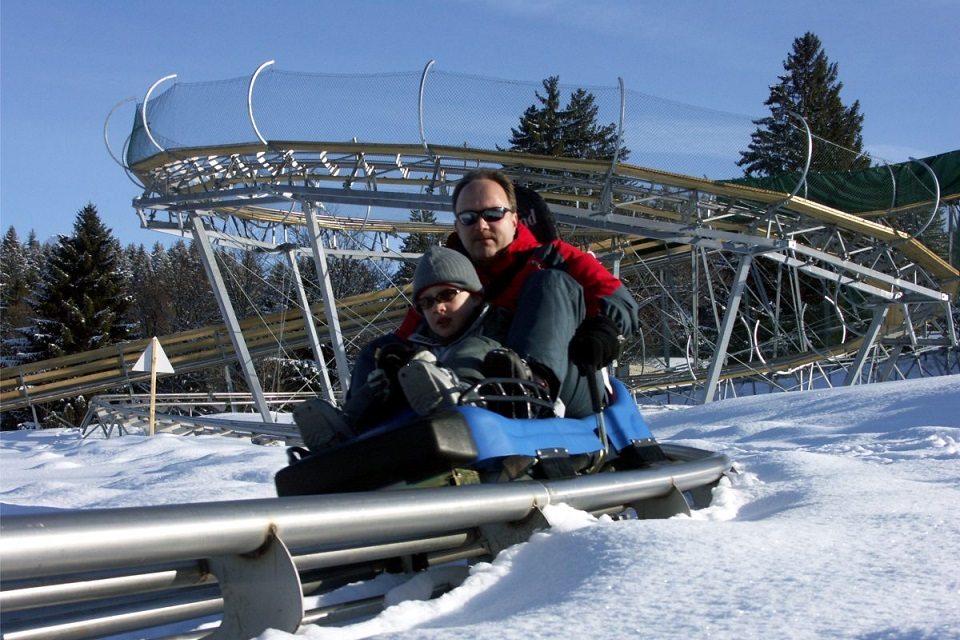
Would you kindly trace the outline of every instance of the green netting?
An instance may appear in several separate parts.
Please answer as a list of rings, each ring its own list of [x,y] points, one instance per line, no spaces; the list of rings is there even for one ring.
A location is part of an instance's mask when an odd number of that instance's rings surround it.
[[[861,213],[887,210],[932,201],[935,191],[931,175],[917,162],[912,161],[899,164],[877,166],[862,170],[811,173],[797,195],[848,213]],[[960,149],[921,159],[936,174],[942,199],[955,199],[960,196]],[[773,177],[734,179],[727,182],[787,193],[793,192],[800,179],[800,172]]]

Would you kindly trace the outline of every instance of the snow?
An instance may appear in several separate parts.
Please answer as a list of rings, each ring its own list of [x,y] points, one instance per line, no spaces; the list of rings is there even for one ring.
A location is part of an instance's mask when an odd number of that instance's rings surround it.
[[[269,630],[261,638],[443,638],[466,637],[527,638],[580,637],[627,638],[822,638],[905,639],[960,638],[960,415],[960,375],[852,387],[757,396],[686,408],[642,409],[658,439],[727,452],[739,471],[716,489],[711,506],[690,516],[653,521],[598,519],[560,504],[544,512],[552,528],[500,553],[492,562],[452,567],[408,581],[390,575],[309,601],[310,606],[377,591],[395,605],[369,620],[333,628],[306,627],[297,635]],[[75,430],[6,432],[0,436],[0,515],[44,508],[109,507],[273,497],[272,475],[285,464],[284,450],[221,437],[136,436],[83,442]],[[458,579],[470,573],[460,586],[435,600],[424,600],[435,582]]]

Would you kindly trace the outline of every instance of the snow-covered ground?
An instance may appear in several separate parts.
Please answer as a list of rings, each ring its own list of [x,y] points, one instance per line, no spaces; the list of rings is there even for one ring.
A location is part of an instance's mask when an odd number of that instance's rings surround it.
[[[555,638],[840,638],[883,639],[960,638],[960,375],[856,387],[748,397],[695,407],[644,411],[659,439],[728,452],[741,472],[717,489],[712,506],[691,516],[658,521],[608,521],[558,506],[547,510],[553,528],[501,553],[493,562],[475,565],[463,585],[434,601],[403,601],[370,620],[338,628],[307,627],[300,634],[312,638]],[[42,508],[119,507],[274,496],[272,475],[285,464],[284,450],[216,436],[187,438],[166,435],[81,441],[76,431],[2,433],[0,441],[0,516]],[[394,601],[416,592],[415,584],[394,588]],[[275,640],[294,636],[272,630],[262,637]],[[384,578],[381,591],[394,585]]]

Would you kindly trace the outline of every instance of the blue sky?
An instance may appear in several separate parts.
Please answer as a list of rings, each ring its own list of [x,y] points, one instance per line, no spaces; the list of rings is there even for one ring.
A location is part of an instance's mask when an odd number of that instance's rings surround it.
[[[563,84],[612,87],[620,76],[628,89],[684,103],[754,117],[767,115],[763,105],[795,38],[810,30],[819,36],[831,61],[838,62],[845,103],[859,99],[864,116],[864,142],[871,153],[895,162],[960,148],[960,73],[955,42],[960,29],[960,4],[954,0],[874,1],[813,0],[785,3],[764,0],[677,2],[553,0],[375,1],[358,2],[211,0],[1,0],[0,21],[0,227],[15,226],[22,240],[32,228],[41,240],[70,231],[76,212],[90,200],[123,243],[153,244],[161,235],[141,229],[131,202],[139,191],[109,156],[103,142],[103,122],[115,104],[132,95],[140,99],[154,81],[174,72],[183,83],[248,76],[263,62],[273,59],[282,70],[333,73],[368,73],[421,70],[431,58],[444,71],[534,82],[558,74]],[[116,149],[130,131],[128,119],[111,121],[111,139]]]

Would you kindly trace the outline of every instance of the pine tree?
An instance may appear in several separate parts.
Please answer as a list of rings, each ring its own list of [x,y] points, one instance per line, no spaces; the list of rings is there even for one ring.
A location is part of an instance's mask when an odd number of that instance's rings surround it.
[[[612,160],[617,149],[617,125],[613,123],[601,126],[597,121],[598,107],[593,94],[581,89],[574,90],[564,108],[560,106],[559,76],[552,76],[542,81],[544,93],[534,92],[537,102],[526,109],[520,119],[519,127],[511,129],[510,150],[549,156]],[[629,150],[621,146],[619,160],[625,160],[629,154]]]
[[[545,95],[535,92],[535,96],[540,105],[535,104],[528,107],[521,116],[519,127],[511,129],[511,150],[550,156],[561,156],[564,148],[561,139],[559,76],[552,76],[542,81]]]
[[[334,297],[338,300],[347,297],[385,288],[389,282],[387,276],[369,260],[342,256],[328,256],[327,261]]]
[[[407,235],[401,247],[402,253],[423,253],[427,248],[440,244],[445,238],[443,233],[428,233],[414,232]],[[407,284],[412,281],[415,268],[415,261],[403,261],[394,278],[399,285]],[[436,217],[434,211],[424,210],[411,210],[409,220],[413,222],[431,225],[436,225]]]
[[[264,258],[263,254],[244,250],[217,250],[216,255],[226,287],[228,295],[239,317],[247,317],[259,314],[261,309],[265,306],[268,296],[268,289],[264,274],[263,267]]]
[[[26,302],[26,298],[32,287],[28,280],[24,248],[20,242],[15,228],[10,226],[0,244],[0,360],[6,366],[19,363],[17,355],[22,349],[21,339],[15,330],[24,324],[29,315],[29,308]]]
[[[165,248],[157,242],[149,255],[142,245],[131,245],[126,248],[124,255],[131,276],[126,286],[131,299],[128,317],[132,337],[145,338],[160,336],[174,332],[173,325],[167,311],[170,303],[169,284],[163,281],[157,267],[165,262]]]
[[[93,203],[88,203],[76,216],[73,236],[61,236],[46,262],[40,286],[32,303],[34,323],[29,335],[36,357],[53,357],[90,350],[127,338],[128,326],[124,320],[129,301],[124,288],[126,281],[119,244],[108,228],[104,226]]]
[[[738,166],[744,167],[744,175],[750,177],[772,176],[801,171],[806,163],[806,135],[802,127],[789,113],[798,114],[806,120],[813,134],[823,140],[815,140],[811,171],[858,169],[869,167],[869,159],[861,154],[863,149],[862,130],[863,117],[858,100],[846,108],[839,95],[844,84],[838,80],[838,64],[829,62],[818,37],[809,31],[793,41],[793,49],[782,65],[786,73],[780,76],[778,84],[770,86],[770,94],[765,104],[770,110],[770,116],[753,121],[759,127],[752,135],[747,151],[742,151]]]
[[[264,310],[267,313],[279,312],[295,306],[300,306],[298,295],[294,288],[293,273],[285,256],[274,261],[268,270],[266,276],[266,289],[268,297]],[[297,265],[302,274],[303,260],[299,259]]]
[[[192,243],[188,246],[184,241],[179,240],[166,251],[158,254],[156,247],[151,257],[154,263],[154,269],[159,281],[164,284],[163,293],[169,300],[169,304],[165,306],[166,317],[172,333],[201,327],[221,321],[221,316],[197,250]]]

